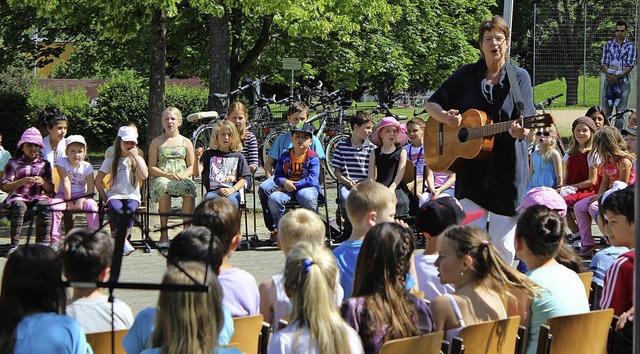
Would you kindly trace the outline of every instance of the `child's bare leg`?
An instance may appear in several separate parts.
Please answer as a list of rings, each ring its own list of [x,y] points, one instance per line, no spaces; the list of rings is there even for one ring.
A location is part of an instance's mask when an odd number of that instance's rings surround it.
[[[160,227],[161,227],[159,243],[169,242],[168,236],[168,232],[167,228],[168,222],[168,216],[160,216]],[[166,196],[161,198],[159,202],[158,207],[159,213],[168,213],[171,208],[171,196]]]
[[[193,197],[189,196],[183,196],[183,201],[182,214],[185,215],[189,215],[193,213],[195,201]],[[191,217],[189,217],[185,216],[184,218],[183,216],[183,229],[187,229],[190,225]]]

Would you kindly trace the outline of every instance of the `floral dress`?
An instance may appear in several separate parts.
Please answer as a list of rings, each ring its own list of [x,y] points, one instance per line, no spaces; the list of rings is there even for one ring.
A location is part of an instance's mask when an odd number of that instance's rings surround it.
[[[196,197],[195,184],[191,178],[185,178],[178,181],[174,181],[164,177],[155,177],[150,191],[152,200],[158,202],[163,196],[189,196]],[[168,173],[181,173],[187,170],[186,161],[186,147],[181,146],[163,147],[158,147],[158,160],[157,167],[161,170]]]

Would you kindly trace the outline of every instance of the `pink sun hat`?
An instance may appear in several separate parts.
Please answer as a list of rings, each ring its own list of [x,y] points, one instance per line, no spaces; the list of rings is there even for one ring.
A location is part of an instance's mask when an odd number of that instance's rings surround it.
[[[32,127],[28,129],[22,134],[21,138],[17,144],[18,148],[19,148],[25,143],[29,143],[33,144],[38,145],[42,148],[44,148],[44,145],[42,136],[40,132],[37,128],[33,127]]]
[[[556,211],[560,217],[564,217],[567,212],[567,204],[563,198],[555,189],[547,187],[536,187],[527,192],[522,203],[516,210],[523,210],[534,205],[542,205]]]
[[[391,117],[386,117],[381,120],[378,126],[370,136],[370,141],[377,146],[381,146],[379,134],[382,128],[389,126],[393,126],[398,127],[399,131],[397,139],[400,145],[404,145],[408,140],[408,136],[406,132],[406,125],[403,123],[399,123],[395,118]]]

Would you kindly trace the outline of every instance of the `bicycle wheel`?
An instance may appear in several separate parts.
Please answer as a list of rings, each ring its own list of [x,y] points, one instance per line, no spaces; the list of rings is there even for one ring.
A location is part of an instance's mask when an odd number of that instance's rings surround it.
[[[193,132],[192,142],[194,146],[194,149],[201,148],[205,150],[209,148],[211,139],[213,132],[213,127],[216,125],[203,125],[198,127],[194,133]]]
[[[336,177],[332,166],[332,161],[333,155],[338,144],[342,140],[346,138],[350,138],[348,134],[339,134],[334,136],[329,140],[325,146],[325,153],[326,157],[325,162],[325,170],[332,179],[336,181]]]
[[[269,151],[271,147],[277,138],[277,137],[283,133],[283,131],[278,130],[270,132],[265,138],[264,141],[262,148],[262,154],[263,161],[267,161],[268,157]]]

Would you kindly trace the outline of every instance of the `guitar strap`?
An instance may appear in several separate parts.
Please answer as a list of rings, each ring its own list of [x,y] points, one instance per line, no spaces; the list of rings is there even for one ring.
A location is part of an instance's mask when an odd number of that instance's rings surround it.
[[[522,96],[517,80],[515,71],[513,67],[510,63],[505,63],[506,70],[508,79],[510,84],[510,89],[514,99],[515,108],[521,110],[524,106],[524,101],[522,100]],[[522,108],[518,107],[521,106]]]

